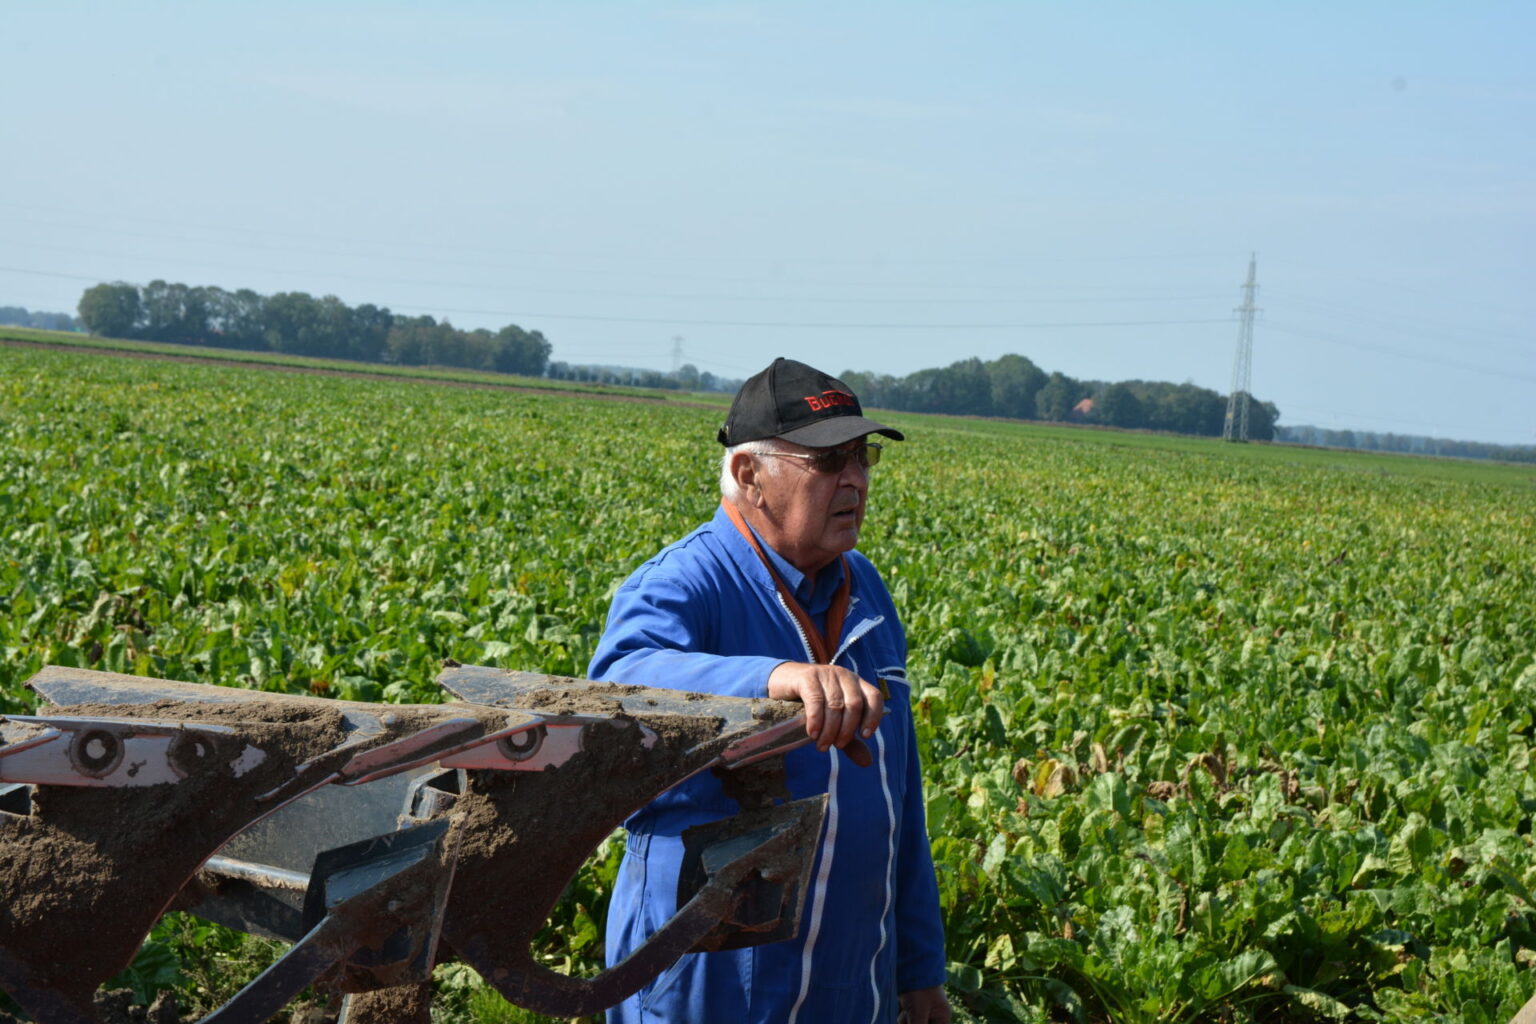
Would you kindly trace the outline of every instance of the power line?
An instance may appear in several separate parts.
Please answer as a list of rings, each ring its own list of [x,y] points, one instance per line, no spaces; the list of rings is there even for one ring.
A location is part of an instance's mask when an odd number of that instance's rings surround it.
[[[100,283],[104,280],[99,277],[93,277],[73,274],[32,270],[28,269],[0,266],[0,271],[28,275],[96,282]]]
[[[1397,280],[1386,280],[1362,275],[1348,270],[1342,271],[1335,269],[1321,269],[1313,263],[1294,261],[1267,254],[1267,260],[1302,268],[1308,271],[1325,274],[1330,280],[1345,278],[1369,285],[1377,289],[1407,292],[1416,295],[1420,293],[1421,289],[1410,283]],[[1511,319],[1518,319],[1524,312],[1519,314],[1500,309],[1499,313],[1507,313]]]
[[[111,259],[178,264],[251,273],[276,274],[302,273],[309,276],[366,283],[419,287],[452,288],[462,290],[676,300],[826,304],[935,305],[1025,304],[1032,305],[1124,304],[1200,301],[1215,297],[1213,293],[1133,296],[1022,296],[1015,294],[999,297],[926,297],[910,296],[880,297],[756,295],[658,292],[606,289],[548,287],[533,285],[481,284],[452,280],[432,280],[340,273],[326,269],[296,271],[291,267],[278,268],[176,257],[165,259],[138,254],[11,240],[7,244],[19,247]],[[861,286],[815,282],[816,286],[845,288]],[[459,262],[463,266],[491,270],[482,263]],[[316,253],[312,254],[355,257],[360,253]],[[743,283],[741,279],[717,279],[724,282]],[[444,261],[415,260],[440,265]]]
[[[1192,325],[1230,322],[1230,318],[1129,321],[976,322],[933,323],[929,322],[773,321],[759,321],[615,316],[506,310],[464,309],[437,307],[397,307],[404,309],[437,309],[447,313],[512,317],[530,320],[537,319],[670,325],[791,329],[907,330],[945,330],[1060,329]]]
[[[1389,346],[1353,340],[1321,332],[1292,328],[1266,321],[1266,330],[1319,340],[1348,347],[1384,353],[1401,358],[1414,360],[1469,372],[1499,377],[1505,379],[1515,379],[1536,382],[1536,376],[1462,362],[1431,355],[1393,348]]]
[[[1055,253],[1032,256],[927,257],[838,257],[795,253],[731,255],[729,259],[740,263],[774,266],[789,264],[828,266],[953,266],[1004,266],[1071,263],[1090,264],[1140,261],[1161,264],[1213,259],[1218,253],[1184,253],[1124,255],[1063,256]],[[434,242],[417,238],[344,238],[332,233],[321,234],[213,224],[187,224],[188,230],[311,240],[358,245],[375,254],[382,247],[399,247],[444,249],[456,253],[475,252],[543,261],[554,259],[593,259],[603,262],[630,259],[641,262],[701,263],[713,266],[727,258],[717,254],[644,253],[631,257],[602,254],[519,250],[482,246],[470,246],[457,242]],[[135,217],[114,213],[109,215],[87,214],[84,222],[32,219],[31,223],[60,224],[108,232],[177,240],[193,240],[180,236],[134,232],[103,226],[105,220],[162,226],[167,222],[163,217]],[[22,210],[33,215],[39,213],[35,204],[0,201],[0,209]],[[81,211],[71,208],[70,216],[80,218]],[[215,239],[204,244],[230,244]],[[255,243],[268,249],[275,246]]]
[[[926,322],[894,322],[754,320],[621,316],[541,311],[526,311],[415,305],[395,305],[396,309],[432,312],[590,322],[785,329],[914,330],[1036,330],[1197,325],[1230,322],[1224,318],[1205,318],[1150,320]],[[1536,376],[1471,363],[1266,321],[1266,329],[1354,348],[1376,352],[1473,373],[1536,382]],[[11,266],[0,266],[0,272],[57,279],[100,283],[111,278]],[[691,296],[635,296],[646,297],[704,298]],[[421,282],[400,282],[419,286]],[[594,290],[592,294],[610,294]]]
[[[1439,341],[1458,341],[1454,336],[1470,332],[1488,336],[1497,342],[1530,345],[1529,339],[1511,337],[1512,329],[1480,326],[1465,323],[1451,324],[1417,316],[1414,323],[1351,309],[1338,303],[1317,299],[1310,299],[1287,293],[1280,293],[1284,304],[1320,312],[1332,318],[1340,318],[1367,326]],[[1270,288],[1269,293],[1273,300],[1276,293]]]
[[[460,308],[435,305],[400,305],[392,307],[404,310],[421,310],[470,315],[502,316],[532,319],[701,326],[815,329],[944,330],[1059,329],[1196,325],[1228,322],[1226,318],[1206,318],[1159,320],[996,322],[934,322],[768,321],[616,316],[585,314]],[[97,282],[104,278],[0,266],[0,271]]]

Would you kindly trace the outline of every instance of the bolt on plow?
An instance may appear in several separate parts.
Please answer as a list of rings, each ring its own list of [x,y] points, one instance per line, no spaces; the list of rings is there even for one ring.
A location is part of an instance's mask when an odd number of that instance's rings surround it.
[[[618,685],[452,664],[437,681],[454,700],[435,705],[375,705],[47,666],[27,683],[43,701],[37,714],[0,716],[0,988],[43,1024],[96,1024],[92,998],[101,984],[128,965],[159,916],[179,909],[237,929],[292,943],[285,955],[202,1021],[233,1024],[267,1021],[309,985],[342,995],[344,1024],[428,1022],[431,969],[457,957],[513,1003],[556,1018],[589,1015],[621,1001],[688,953],[776,941],[796,934],[827,798],[782,802],[782,754],[808,742],[799,704]],[[676,915],[626,960],[591,978],[565,976],[534,961],[530,946],[567,884],[591,853],[628,815],[680,781],[707,769],[723,773],[742,813],[687,831]]]

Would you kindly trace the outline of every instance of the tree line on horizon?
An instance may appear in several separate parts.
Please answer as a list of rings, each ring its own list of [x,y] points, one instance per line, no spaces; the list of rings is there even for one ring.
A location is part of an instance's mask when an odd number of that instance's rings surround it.
[[[99,336],[406,365],[439,365],[543,377],[553,348],[540,332],[509,325],[493,332],[487,329],[461,330],[430,316],[404,316],[368,303],[351,308],[333,294],[317,298],[305,292],[285,292],[266,296],[249,289],[230,291],[214,286],[194,286],[157,280],[143,286],[120,282],[98,284],[84,291],[76,311],[83,329]]]
[[[249,289],[229,291],[216,286],[194,286],[157,280],[143,287],[122,282],[99,284],[85,290],[78,305],[79,327],[97,336],[414,366],[444,366],[599,384],[673,390],[734,391],[741,383],[686,365],[671,373],[625,367],[551,362],[552,345],[541,333],[509,325],[495,332],[485,329],[463,330],[431,316],[403,316],[369,303],[350,308],[333,294],[317,298],[300,291],[265,296]],[[74,321],[65,314],[38,314],[17,323],[40,326],[36,317],[62,318],[74,330]]]
[[[684,364],[674,371],[666,372],[649,369],[611,365],[589,364],[570,364],[563,362],[551,362],[545,374],[551,379],[648,389],[715,392],[734,394],[744,381],[718,376],[707,371],[701,371],[692,364]]]
[[[1194,384],[1136,380],[1117,382],[1079,380],[1059,372],[1047,373],[1023,355],[1008,354],[987,362],[973,357],[939,368],[923,369],[903,377],[847,370],[842,377],[865,405],[902,411],[939,413],[1087,424],[1220,437],[1225,421],[1228,397]],[[1276,405],[1249,397],[1249,439],[1272,441],[1280,414]]]
[[[1454,440],[1427,436],[1345,429],[1331,429],[1305,425],[1277,427],[1277,440],[1287,443],[1321,447],[1469,459],[1496,460],[1536,464],[1536,445],[1507,445],[1490,442]]]
[[[332,294],[318,298],[299,291],[263,296],[247,288],[234,291],[155,280],[145,287],[121,282],[99,284],[84,290],[75,316],[0,306],[0,323],[56,330],[82,330],[100,336],[407,365],[438,365],[593,383],[671,390],[734,392],[742,383],[686,365],[670,373],[628,367],[551,362],[552,345],[540,332],[509,325],[498,330],[462,330],[430,316],[403,316],[369,303],[351,308]],[[971,358],[901,376],[847,369],[841,376],[868,406],[895,410],[1085,424],[1209,436],[1222,435],[1228,398],[1188,382],[1082,380],[1044,370],[1022,355],[1008,354],[990,361]],[[1277,406],[1249,396],[1249,438],[1340,448],[1536,463],[1536,447],[1299,426],[1280,426]]]
[[[44,330],[67,331],[77,331],[75,319],[68,314],[51,312],[31,311],[24,307],[14,306],[0,306],[0,325],[11,325]]]
[[[510,325],[493,332],[487,329],[462,330],[430,316],[402,316],[370,303],[351,307],[332,294],[317,298],[303,291],[262,295],[248,288],[231,291],[215,286],[191,286],[157,279],[143,286],[122,282],[96,284],[84,291],[77,308],[79,325],[98,336],[405,365],[438,365],[596,383],[685,390],[733,390],[738,383],[686,366],[673,373],[551,362],[552,345],[541,333]],[[843,377],[867,405],[897,410],[1092,424],[1210,436],[1222,434],[1227,398],[1191,383],[1081,381],[1059,372],[1047,373],[1023,355],[1010,354],[988,362],[973,358],[901,377],[849,370]],[[1279,413],[1273,403],[1250,401],[1249,436],[1256,440],[1272,440]]]

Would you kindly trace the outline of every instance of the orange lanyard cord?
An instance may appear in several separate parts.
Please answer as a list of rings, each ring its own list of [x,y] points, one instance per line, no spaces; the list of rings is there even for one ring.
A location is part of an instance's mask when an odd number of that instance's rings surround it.
[[[817,662],[829,665],[838,651],[828,640],[829,636],[834,642],[840,638],[850,600],[851,588],[851,573],[845,556],[839,556],[842,567],[842,579],[827,616],[827,629],[825,634],[817,629],[811,617],[785,583],[762,547],[756,535],[747,524],[738,509],[728,501],[721,502],[733,524],[753,549],[770,575],[785,605],[800,624]]]

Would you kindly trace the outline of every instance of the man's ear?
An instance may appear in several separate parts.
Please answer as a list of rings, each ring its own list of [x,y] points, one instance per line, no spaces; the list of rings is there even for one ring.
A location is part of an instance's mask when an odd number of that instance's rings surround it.
[[[738,452],[731,457],[730,472],[736,484],[740,500],[749,507],[760,507],[762,503],[762,493],[758,478],[760,469],[756,460],[750,453]]]

